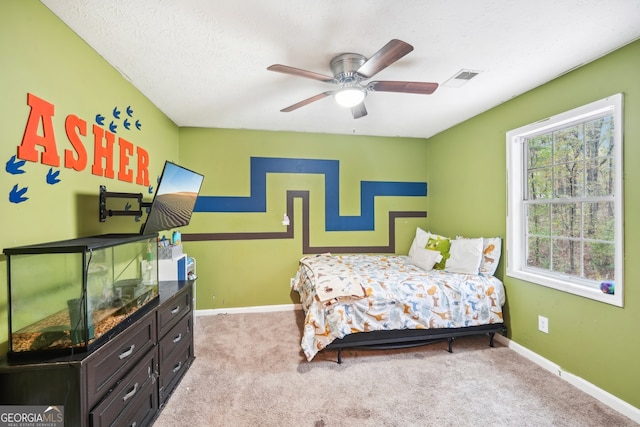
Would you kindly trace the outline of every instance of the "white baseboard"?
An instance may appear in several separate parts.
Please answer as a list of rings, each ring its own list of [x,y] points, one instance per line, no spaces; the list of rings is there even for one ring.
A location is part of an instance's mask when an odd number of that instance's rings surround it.
[[[628,403],[578,376],[565,371],[558,365],[530,350],[501,335],[495,334],[495,340],[537,364],[543,368],[554,374],[603,403],[625,416],[640,424],[640,410]]]
[[[283,304],[281,305],[253,306],[254,307],[239,307],[229,308],[213,309],[195,310],[195,316],[205,316],[223,314],[255,313],[275,312],[284,311],[292,311],[301,309],[301,304]]]

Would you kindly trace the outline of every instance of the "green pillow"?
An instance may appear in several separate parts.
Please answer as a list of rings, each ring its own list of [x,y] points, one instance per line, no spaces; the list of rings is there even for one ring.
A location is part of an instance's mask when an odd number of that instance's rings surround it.
[[[434,265],[433,269],[440,270],[444,270],[446,261],[450,256],[450,239],[446,238],[429,238],[425,248],[427,249],[439,251],[442,255],[442,260]]]

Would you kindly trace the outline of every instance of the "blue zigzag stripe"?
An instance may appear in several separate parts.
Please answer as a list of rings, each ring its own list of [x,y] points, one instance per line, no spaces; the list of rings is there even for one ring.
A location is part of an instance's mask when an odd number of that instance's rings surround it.
[[[347,231],[374,230],[375,211],[374,200],[375,196],[427,196],[427,182],[401,182],[361,181],[361,216],[339,216],[339,161],[331,160],[251,157],[250,162],[250,197],[232,196],[198,196],[194,210],[196,212],[266,212],[266,178],[268,173],[290,173],[323,174],[325,179],[325,218],[327,231]]]

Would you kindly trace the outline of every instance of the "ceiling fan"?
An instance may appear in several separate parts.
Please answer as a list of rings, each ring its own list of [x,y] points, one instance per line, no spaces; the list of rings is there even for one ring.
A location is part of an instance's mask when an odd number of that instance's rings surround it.
[[[333,58],[330,62],[330,67],[333,77],[327,75],[279,64],[270,65],[267,70],[308,78],[338,85],[337,89],[326,91],[301,101],[281,110],[283,112],[289,112],[329,96],[333,95],[339,105],[351,108],[353,118],[356,119],[368,115],[363,101],[368,92],[394,92],[418,94],[432,94],[438,87],[438,83],[400,81],[366,81],[413,50],[413,46],[401,40],[393,39],[370,58],[354,53],[343,53]]]

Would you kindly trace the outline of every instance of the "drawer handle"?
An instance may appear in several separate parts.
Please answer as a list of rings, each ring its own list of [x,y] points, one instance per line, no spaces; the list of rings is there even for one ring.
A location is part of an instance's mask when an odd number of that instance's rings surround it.
[[[175,314],[179,312],[180,310],[180,306],[177,306],[171,310],[171,314]]]
[[[124,396],[123,397],[123,401],[125,401],[125,402],[136,394],[138,387],[138,385],[140,384],[136,383],[135,384],[133,387],[130,392],[129,392]]]
[[[135,344],[132,344],[128,349],[119,355],[119,359],[121,360],[125,358],[130,356],[132,354],[135,347]]]
[[[182,362],[179,362],[174,368],[172,371],[174,373],[178,372],[181,368],[182,366]]]
[[[173,343],[176,343],[180,341],[182,337],[182,334],[181,333],[173,339]]]

